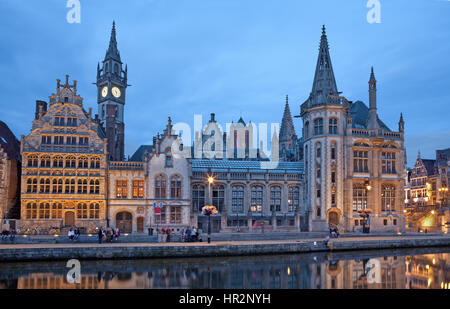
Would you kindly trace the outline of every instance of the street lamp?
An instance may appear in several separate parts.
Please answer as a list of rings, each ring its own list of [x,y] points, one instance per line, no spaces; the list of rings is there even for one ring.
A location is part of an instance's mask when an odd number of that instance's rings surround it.
[[[207,216],[208,216],[208,245],[211,241],[211,215],[214,215],[218,213],[218,211],[216,207],[212,205],[211,185],[213,184],[215,180],[213,176],[208,176],[207,182],[208,181],[209,201],[209,206],[206,206],[202,208],[202,213]]]

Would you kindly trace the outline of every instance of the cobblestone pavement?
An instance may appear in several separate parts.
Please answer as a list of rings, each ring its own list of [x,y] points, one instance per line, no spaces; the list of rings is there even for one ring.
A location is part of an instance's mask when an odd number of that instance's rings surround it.
[[[216,246],[239,245],[253,245],[276,244],[303,243],[321,242],[326,240],[326,238],[309,238],[307,239],[277,240],[240,241],[212,241],[210,245],[206,242],[184,243],[179,242],[167,243],[104,243],[100,244],[96,243],[80,243],[58,244],[20,244],[0,243],[0,255],[2,249],[28,249],[33,248],[40,249],[63,248],[87,248],[110,247],[122,247],[126,248],[133,247],[174,247],[181,246],[185,247],[190,246],[194,247],[197,246]],[[333,239],[329,240],[332,242],[350,242],[359,241],[364,242],[390,240],[411,240],[428,238],[426,239],[449,238],[450,238],[450,235],[424,235],[422,236],[387,236],[365,237],[349,237]]]

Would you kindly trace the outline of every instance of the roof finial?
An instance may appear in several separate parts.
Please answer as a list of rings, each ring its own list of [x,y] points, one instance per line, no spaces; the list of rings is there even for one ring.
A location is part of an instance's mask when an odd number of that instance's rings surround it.
[[[322,34],[325,35],[326,35],[326,29],[325,25],[323,25],[322,30]]]
[[[286,96],[286,104],[290,103],[289,102],[289,99],[287,94]]]

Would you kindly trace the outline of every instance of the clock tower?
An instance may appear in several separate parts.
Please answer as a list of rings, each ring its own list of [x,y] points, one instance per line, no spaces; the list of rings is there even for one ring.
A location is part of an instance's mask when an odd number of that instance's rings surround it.
[[[127,83],[127,65],[123,70],[123,63],[121,62],[120,53],[117,47],[115,21],[113,23],[109,46],[102,64],[102,67],[98,63],[97,72],[98,106],[98,112],[100,124],[103,128],[108,139],[108,159],[114,161],[120,161],[124,160],[124,111]]]

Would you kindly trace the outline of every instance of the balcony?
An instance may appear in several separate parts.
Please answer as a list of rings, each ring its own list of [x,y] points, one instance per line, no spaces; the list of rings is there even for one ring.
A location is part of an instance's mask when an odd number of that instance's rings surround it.
[[[109,162],[109,169],[112,170],[139,170],[144,171],[144,162]]]

